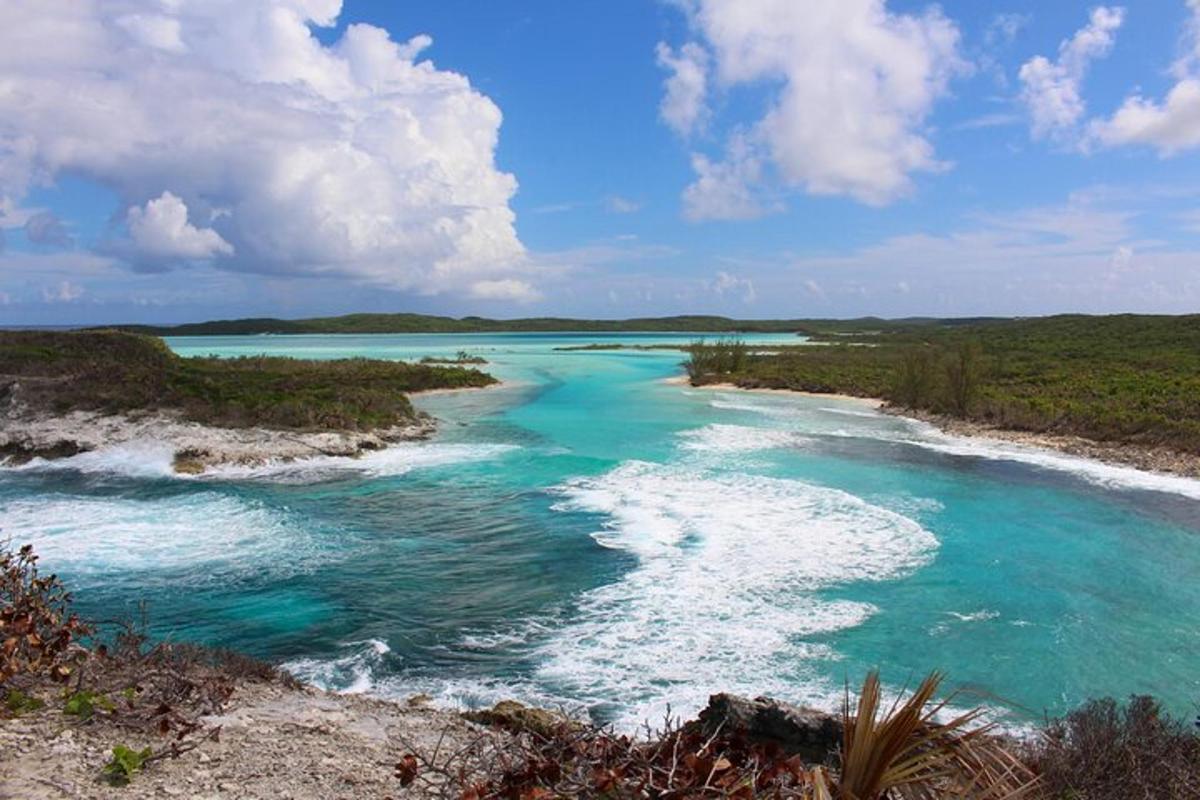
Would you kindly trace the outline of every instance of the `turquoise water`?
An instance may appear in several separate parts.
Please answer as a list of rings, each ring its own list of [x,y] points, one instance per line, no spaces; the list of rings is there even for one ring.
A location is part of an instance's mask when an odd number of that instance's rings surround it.
[[[110,618],[146,600],[156,635],[227,645],[287,664],[300,675],[334,688],[401,696],[424,690],[447,704],[480,704],[506,697],[581,707],[622,726],[695,710],[716,690],[771,695],[834,707],[844,682],[877,665],[894,687],[934,667],[1018,722],[1064,711],[1089,696],[1151,692],[1184,713],[1200,698],[1200,484],[1013,446],[946,437],[918,423],[878,414],[862,403],[825,398],[693,389],[664,381],[681,372],[675,351],[561,352],[554,347],[600,341],[671,342],[692,336],[514,335],[194,337],[169,342],[181,355],[267,353],[320,358],[354,355],[404,359],[468,350],[486,357],[503,388],[419,397],[418,404],[443,421],[437,437],[352,460],[331,458],[189,478],[172,476],[167,451],[150,443],[0,471],[0,529],[16,542],[31,542],[74,588],[86,613]],[[765,336],[750,340],[765,347],[794,337]]]

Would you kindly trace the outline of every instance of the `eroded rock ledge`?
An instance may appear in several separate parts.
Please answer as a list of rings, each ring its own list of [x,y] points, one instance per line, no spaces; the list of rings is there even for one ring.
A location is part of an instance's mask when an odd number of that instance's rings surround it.
[[[351,457],[401,442],[427,438],[437,428],[433,418],[422,415],[408,424],[368,431],[287,431],[262,428],[219,428],[185,420],[170,412],[154,412],[113,415],[76,411],[59,416],[32,414],[11,414],[0,418],[0,460],[11,466],[26,463],[35,458],[51,459],[68,457],[93,450],[136,442],[164,443],[173,450],[175,471],[187,474],[198,474],[213,466],[228,464],[250,465],[322,456]]]

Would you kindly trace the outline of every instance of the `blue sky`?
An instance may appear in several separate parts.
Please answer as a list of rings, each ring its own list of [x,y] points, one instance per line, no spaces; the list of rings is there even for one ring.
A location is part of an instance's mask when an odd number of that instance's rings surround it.
[[[18,0],[0,41],[0,319],[15,325],[188,320],[236,316],[302,316],[368,310],[516,316],[544,314],[615,317],[679,313],[720,313],[741,317],[956,315],[1136,311],[1182,313],[1200,308],[1200,2],[1155,0],[1125,7],[1072,2],[924,3],[872,0],[689,0],[604,3],[326,0],[49,2]]]

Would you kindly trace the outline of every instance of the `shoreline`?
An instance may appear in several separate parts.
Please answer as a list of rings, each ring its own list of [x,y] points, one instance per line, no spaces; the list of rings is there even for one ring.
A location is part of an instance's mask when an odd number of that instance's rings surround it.
[[[321,456],[353,458],[400,443],[425,440],[437,431],[437,419],[423,412],[405,424],[365,431],[344,430],[316,431],[278,429],[253,426],[242,428],[221,427],[185,420],[177,413],[161,411],[112,414],[74,410],[62,415],[21,413],[0,416],[0,467],[18,467],[37,459],[58,460],[105,448],[139,442],[164,444],[173,450],[173,469],[179,475],[203,475],[209,468],[229,465],[256,466],[272,462],[286,462]],[[501,382],[481,387],[459,387],[406,393],[412,397],[480,390],[510,385]]]
[[[696,385],[691,384],[686,376],[675,376],[661,381],[666,384],[681,386],[694,389],[724,391],[733,391],[750,393],[784,395],[831,399],[839,401],[852,402],[880,409],[886,407],[886,402],[877,398],[869,398],[837,393],[825,393],[796,390],[759,387],[742,387],[733,383],[725,382]]]
[[[883,414],[928,424],[949,435],[1033,447],[1097,461],[1110,465],[1200,480],[1200,455],[1181,452],[1164,447],[1104,442],[1071,435],[1015,430],[923,411],[893,407],[881,398],[867,398],[835,393],[824,393],[779,389],[741,387],[729,382],[693,386],[686,376],[674,376],[663,381],[668,384],[693,388],[755,393],[783,394],[806,397],[820,397],[868,405]]]

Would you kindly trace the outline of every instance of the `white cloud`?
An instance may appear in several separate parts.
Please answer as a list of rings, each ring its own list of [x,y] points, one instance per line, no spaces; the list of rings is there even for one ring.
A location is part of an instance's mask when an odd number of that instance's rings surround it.
[[[1017,36],[1031,22],[1031,16],[1026,14],[1012,13],[997,13],[991,19],[985,31],[984,38],[984,44],[990,49],[1002,48],[1011,44]]]
[[[55,285],[43,288],[42,293],[43,300],[48,303],[70,303],[75,301],[82,297],[84,293],[84,289],[80,286],[69,281],[64,280]]]
[[[1078,312],[1105,313],[1138,311],[1187,313],[1200,303],[1200,280],[1195,269],[1200,253],[1138,236],[1135,224],[1145,213],[1135,208],[1114,206],[1104,192],[1083,192],[1062,204],[1001,214],[975,215],[973,222],[943,234],[915,233],[892,237],[849,253],[795,257],[790,260],[791,281],[812,292],[806,281],[816,279],[829,302],[829,313],[841,316],[869,313],[898,316],[921,314],[952,316]],[[754,276],[764,298],[786,291],[786,279]],[[912,291],[892,290],[900,281]]]
[[[692,221],[753,219],[780,210],[777,203],[769,203],[762,198],[763,192],[759,185],[763,179],[762,161],[742,139],[736,138],[731,142],[725,162],[714,162],[702,154],[692,154],[692,166],[697,176],[696,180],[683,191],[684,218]]]
[[[684,200],[691,218],[752,216],[757,204],[744,197],[722,207],[704,186],[739,187],[749,193],[771,180],[786,188],[821,195],[845,195],[872,205],[887,204],[910,191],[912,173],[938,171],[948,166],[937,159],[923,126],[936,100],[945,94],[950,76],[967,67],[959,56],[959,28],[933,6],[920,13],[892,13],[881,0],[691,0],[682,4],[711,58],[716,87],[727,91],[739,87],[772,87],[764,115],[733,135],[745,144],[732,149],[726,164],[715,164],[706,156],[692,157],[699,176]]]
[[[725,271],[718,271],[714,280],[709,285],[716,295],[723,298],[728,295],[738,295],[744,303],[749,304],[755,302],[757,295],[754,284],[751,279],[739,277]]]
[[[1019,75],[1022,86],[1021,98],[1030,115],[1032,135],[1036,138],[1052,138],[1064,140],[1073,135],[1086,110],[1081,94],[1081,85],[1091,62],[1107,55],[1112,49],[1117,31],[1124,21],[1124,8],[1099,6],[1091,11],[1088,24],[1060,43],[1057,61],[1052,62],[1042,55],[1033,57],[1021,67]]]
[[[144,208],[135,206],[129,209],[127,219],[130,234],[140,256],[148,257],[157,261],[207,259],[216,256],[232,256],[235,249],[212,228],[198,228],[188,222],[188,209],[184,202],[168,191],[164,191],[161,196],[148,202]]]
[[[66,173],[83,175],[114,190],[123,208],[142,207],[169,190],[187,210],[193,232],[179,227],[174,240],[150,237],[166,260],[207,252],[228,269],[302,275],[339,275],[389,287],[425,291],[464,290],[477,281],[506,279],[526,259],[508,203],[517,189],[514,177],[498,170],[494,159],[502,116],[495,104],[471,86],[467,78],[417,58],[432,41],[423,36],[398,44],[377,26],[353,24],[331,45],[320,42],[311,28],[334,25],[341,10],[341,0],[210,0],[201,4],[154,0],[8,0],[0,35],[0,196],[19,201],[33,188]]]
[[[1164,102],[1160,103],[1138,96],[1129,97],[1111,119],[1093,121],[1089,131],[1092,141],[1103,146],[1113,146],[1139,144],[1150,146],[1158,150],[1159,154],[1166,157],[1200,146],[1200,78],[1187,78],[1176,83],[1168,93]]]
[[[1097,146],[1145,145],[1155,148],[1161,156],[1166,157],[1200,146],[1200,0],[1187,0],[1190,16],[1182,38],[1183,52],[1170,69],[1176,80],[1161,102],[1135,94],[1127,99],[1111,118],[1094,120],[1088,128],[1088,143]]]
[[[474,298],[485,300],[505,300],[521,302],[533,302],[542,298],[541,293],[526,281],[514,279],[501,279],[479,281],[471,285],[469,295]]]
[[[611,213],[620,214],[630,214],[635,213],[642,208],[642,203],[638,201],[616,195],[612,195],[605,199],[605,209]]]
[[[663,41],[657,45],[656,53],[658,65],[670,73],[664,81],[664,95],[659,108],[660,115],[663,121],[680,135],[686,137],[705,125],[709,114],[707,103],[709,55],[705,49],[695,42],[686,43],[676,51]]]

